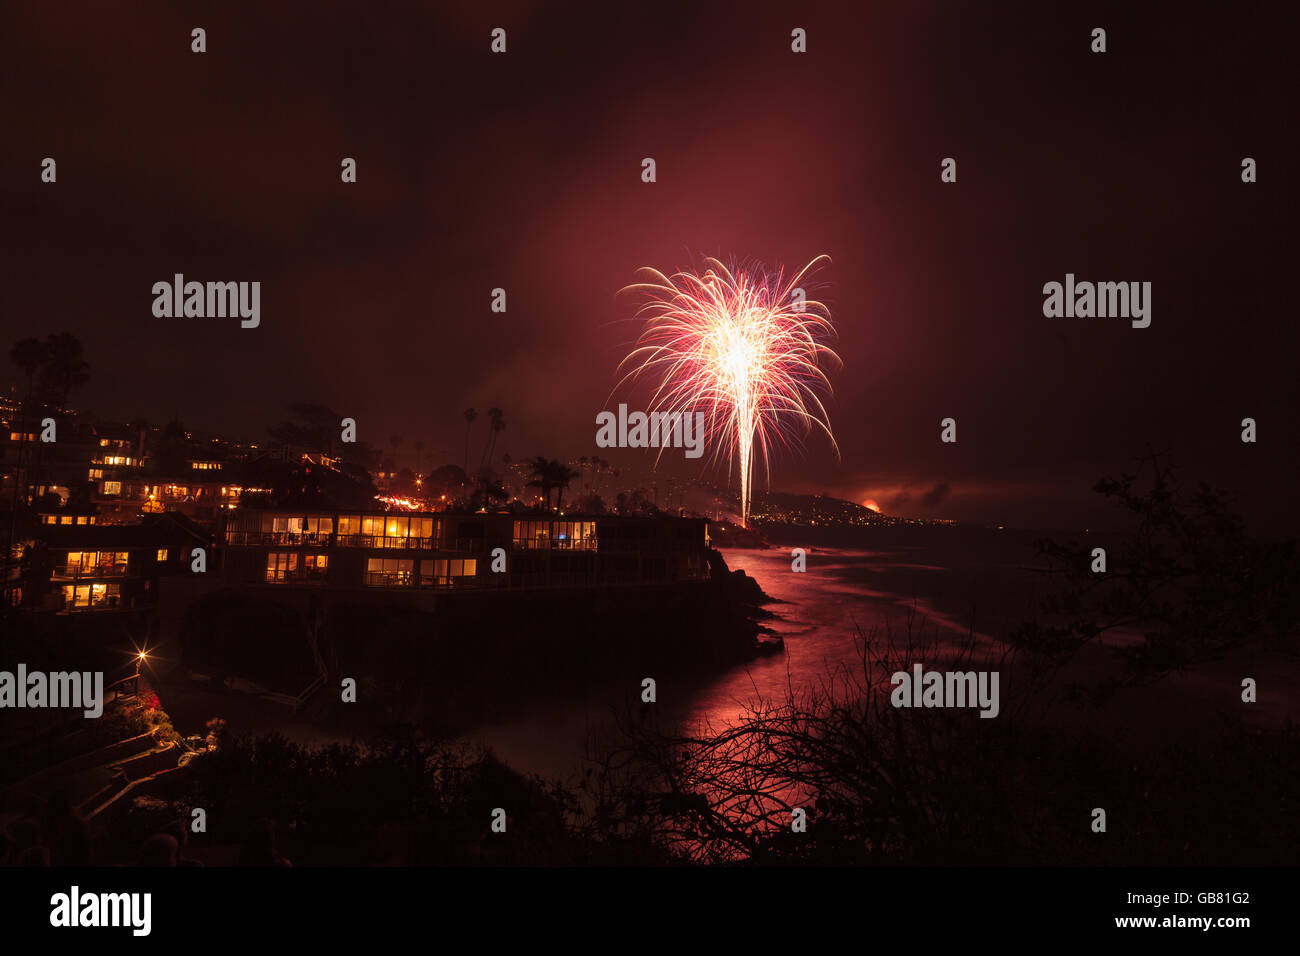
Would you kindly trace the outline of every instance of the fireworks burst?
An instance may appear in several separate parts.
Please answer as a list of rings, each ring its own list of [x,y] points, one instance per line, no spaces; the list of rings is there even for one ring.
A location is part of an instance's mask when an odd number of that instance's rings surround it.
[[[729,475],[735,466],[739,470],[742,526],[748,524],[755,453],[760,453],[769,483],[771,455],[778,449],[799,447],[810,431],[823,431],[839,456],[821,396],[831,394],[823,364],[841,365],[838,356],[824,343],[836,334],[827,307],[806,297],[799,284],[828,256],[821,256],[787,279],[783,270],[729,268],[714,258],[705,259],[703,274],[680,271],[669,277],[654,269],[642,269],[649,279],[624,288],[648,296],[638,313],[647,323],[632,352],[619,364],[620,384],[647,377],[655,381],[651,410],[668,413],[704,413],[705,435],[714,463],[725,458]]]

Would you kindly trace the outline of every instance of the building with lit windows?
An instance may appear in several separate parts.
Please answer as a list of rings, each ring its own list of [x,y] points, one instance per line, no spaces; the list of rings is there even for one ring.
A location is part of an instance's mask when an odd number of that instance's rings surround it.
[[[663,584],[705,580],[709,577],[707,521],[672,517],[560,516],[471,513],[403,513],[292,512],[243,509],[228,515],[219,539],[223,547],[222,572],[224,584],[310,588],[394,590],[577,588]]]
[[[213,558],[211,536],[199,526],[178,514],[148,516],[136,525],[55,524],[41,527],[26,560],[29,584],[23,605],[31,609],[71,613],[87,611],[129,611],[141,609],[156,603],[161,578],[192,574],[192,556],[194,548],[203,548],[205,564]]]

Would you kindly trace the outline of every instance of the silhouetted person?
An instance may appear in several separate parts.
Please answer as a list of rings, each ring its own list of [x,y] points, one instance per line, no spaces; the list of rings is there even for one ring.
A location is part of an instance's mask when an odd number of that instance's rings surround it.
[[[137,861],[137,866],[148,867],[176,867],[179,848],[177,841],[174,837],[166,833],[156,833],[148,838],[141,847]]]
[[[261,820],[245,834],[238,865],[253,866],[292,866],[290,862],[276,851],[274,823],[269,820]]]

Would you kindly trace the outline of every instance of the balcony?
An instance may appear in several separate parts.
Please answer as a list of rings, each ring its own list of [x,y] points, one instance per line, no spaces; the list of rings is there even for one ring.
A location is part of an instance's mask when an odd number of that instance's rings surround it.
[[[225,544],[231,547],[279,546],[324,548],[329,547],[372,549],[434,550],[443,549],[439,539],[434,537],[397,536],[393,537],[369,534],[341,534],[302,532],[260,532],[226,531]],[[467,551],[481,549],[481,539],[461,539],[450,543],[446,550]]]
[[[439,547],[438,539],[431,537],[394,537],[366,534],[337,535],[336,546],[369,549],[410,549],[431,550]]]
[[[119,564],[95,566],[65,565],[54,568],[51,578],[52,581],[67,581],[117,579],[126,577],[128,573],[128,565]]]
[[[397,571],[393,572],[365,572],[365,586],[375,588],[389,588],[410,587],[415,576],[413,571]]]
[[[272,584],[323,585],[327,583],[328,574],[326,569],[266,569],[265,574],[265,582]]]
[[[512,542],[512,550],[541,551],[551,550],[562,551],[579,551],[594,552],[598,550],[598,542],[595,537],[580,539],[571,539],[565,538],[557,539],[533,537],[526,538],[514,538]]]
[[[329,533],[291,532],[253,532],[227,531],[225,543],[229,546],[295,546],[330,547],[333,536]]]
[[[396,572],[366,572],[365,577],[366,587],[377,588],[438,589],[477,588],[486,586],[477,575],[445,575],[417,574],[413,572],[400,571]],[[500,583],[504,583],[505,575],[497,575],[491,577],[501,579]]]
[[[121,598],[119,584],[96,584],[67,585],[63,589],[61,606],[58,613],[67,614],[95,611],[116,610],[124,607]]]

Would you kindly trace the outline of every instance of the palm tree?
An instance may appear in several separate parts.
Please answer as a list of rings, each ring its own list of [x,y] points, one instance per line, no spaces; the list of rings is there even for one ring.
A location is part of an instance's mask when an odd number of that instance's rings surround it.
[[[543,494],[544,508],[549,509],[549,501],[550,491],[554,487],[553,476],[553,470],[554,462],[542,456],[536,456],[531,463],[533,478],[527,482],[527,486],[540,488]]]
[[[36,373],[48,360],[50,355],[50,348],[48,343],[34,338],[21,339],[13,345],[10,352],[10,361],[24,372],[27,378],[27,389],[26,400],[30,401],[34,388]]]
[[[495,409],[496,413],[496,417],[492,420],[491,425],[493,433],[492,445],[488,462],[490,468],[494,454],[499,435],[505,428],[503,413],[500,409]]]
[[[485,467],[490,471],[498,434],[505,429],[502,410],[496,407],[489,409],[490,429],[488,442],[485,448],[485,457],[481,461],[481,467]]]
[[[48,359],[42,374],[51,396],[57,400],[60,407],[65,406],[72,391],[89,381],[89,366],[82,357],[84,347],[76,337],[66,332],[49,335],[47,339]]]
[[[474,511],[481,508],[490,510],[494,505],[506,501],[509,497],[508,493],[499,481],[493,480],[484,474],[480,479],[471,499],[471,507]]]
[[[468,476],[470,427],[478,415],[477,410],[472,407],[464,411],[463,416],[467,424],[465,447],[465,460],[464,471]]]
[[[565,464],[558,462],[552,462],[552,482],[557,490],[556,511],[561,509],[563,492],[575,478],[579,478],[579,472],[575,471]]]

